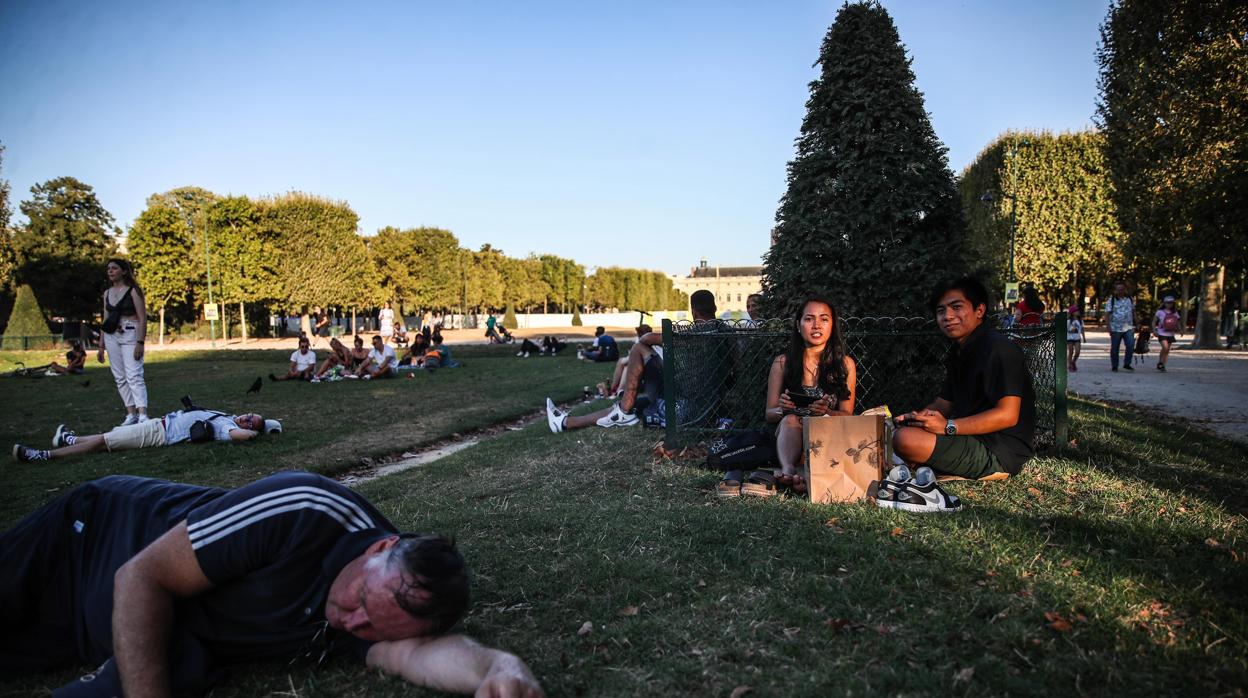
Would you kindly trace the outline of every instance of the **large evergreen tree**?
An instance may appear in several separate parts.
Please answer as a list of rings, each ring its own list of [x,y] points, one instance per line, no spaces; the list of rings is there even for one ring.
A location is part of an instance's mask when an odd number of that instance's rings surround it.
[[[1102,44],[1098,53],[1101,92],[1097,115],[1106,137],[1106,157],[1114,184],[1119,221],[1127,236],[1128,252],[1137,257],[1156,259],[1177,258],[1202,267],[1202,297],[1196,343],[1215,347],[1221,308],[1221,282],[1227,264],[1243,264],[1248,248],[1248,112],[1248,5],[1241,0],[1120,0],[1111,7],[1101,31]]]
[[[822,73],[810,86],[810,96],[797,145],[797,156],[788,166],[788,190],[780,202],[772,248],[765,257],[764,290],[771,314],[787,312],[805,292],[823,291],[833,298],[844,315],[926,315],[923,300],[935,281],[965,269],[962,249],[963,219],[953,177],[947,165],[946,150],[934,134],[904,48],[891,17],[877,1],[844,4],[823,42],[818,62]]]
[[[18,262],[17,276],[21,282],[31,285],[46,310],[53,315],[74,319],[85,319],[102,310],[99,291],[105,284],[104,267],[107,260],[116,250],[115,238],[120,231],[115,227],[113,217],[99,202],[92,187],[72,177],[60,177],[31,187],[32,199],[19,205],[29,222],[17,230],[14,239]]]

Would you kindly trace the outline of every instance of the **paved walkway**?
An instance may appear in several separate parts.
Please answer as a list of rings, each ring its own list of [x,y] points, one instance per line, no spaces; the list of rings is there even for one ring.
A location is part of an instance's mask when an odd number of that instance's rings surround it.
[[[1176,348],[1191,340],[1190,334],[1176,342],[1164,373],[1157,371],[1158,347],[1154,340],[1150,351],[1135,367],[1135,371],[1110,372],[1109,339],[1107,333],[1089,331],[1078,365],[1079,370],[1069,374],[1069,391],[1086,397],[1131,403],[1154,412],[1183,418],[1224,437],[1248,444],[1248,350],[1197,350]]]
[[[167,343],[163,347],[149,340],[148,351],[172,350],[181,351],[220,349],[225,350],[275,350],[280,349],[290,351],[297,349],[297,335],[279,339],[264,338],[248,340],[245,344],[238,338],[232,338],[228,341],[218,339],[214,344],[207,340],[182,340]],[[545,335],[564,337],[574,342],[588,342],[594,339],[595,327],[555,327],[551,328],[529,328],[513,331],[517,345],[524,338],[531,338],[538,342]],[[483,329],[443,330],[444,343],[451,345],[487,344]],[[635,337],[633,328],[606,327],[608,333],[618,339],[631,340]],[[312,348],[324,350],[328,347],[328,338],[318,338]],[[375,332],[361,332],[368,347]],[[343,340],[350,345],[350,336]]]

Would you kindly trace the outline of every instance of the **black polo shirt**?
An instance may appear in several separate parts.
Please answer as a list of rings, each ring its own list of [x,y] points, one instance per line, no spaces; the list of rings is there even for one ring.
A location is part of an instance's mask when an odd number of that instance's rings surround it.
[[[1035,425],[1035,398],[1030,374],[1021,347],[982,323],[963,344],[955,344],[950,352],[946,378],[938,397],[953,403],[953,419],[975,415],[993,408],[1005,396],[1021,397],[1019,419],[1015,425],[998,432],[974,436],[992,452],[1010,474],[1017,474],[1028,459],[1032,457]]]
[[[176,604],[170,663],[177,690],[202,690],[215,681],[221,665],[278,656],[299,655],[325,627],[324,608],[329,588],[341,569],[375,541],[398,532],[367,500],[337,482],[311,473],[289,472],[274,475],[234,490],[198,487],[134,477],[110,477],[91,483],[98,492],[87,525],[96,532],[84,552],[81,601],[80,657],[93,664],[112,656],[111,628],[113,572],[143,547],[185,519],[191,543],[202,570],[214,586],[209,591]],[[347,634],[329,631],[337,648],[349,648],[363,656],[370,644]]]

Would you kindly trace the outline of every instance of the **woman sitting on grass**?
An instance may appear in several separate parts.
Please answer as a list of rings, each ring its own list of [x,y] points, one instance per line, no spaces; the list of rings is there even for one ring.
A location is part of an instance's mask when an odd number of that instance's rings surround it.
[[[777,479],[780,485],[792,487],[796,492],[805,492],[806,484],[798,471],[802,458],[803,439],[802,416],[852,415],[855,403],[856,379],[856,363],[846,355],[839,318],[832,304],[821,297],[810,297],[801,305],[796,315],[789,349],[773,361],[770,371],[767,390],[766,421],[778,425],[776,435],[778,457],[782,471]]]
[[[85,365],[86,353],[82,346],[80,340],[70,340],[70,349],[66,354],[67,365],[63,366],[54,361],[48,366],[48,375],[64,375],[68,374],[79,375],[83,374]]]
[[[330,355],[321,365],[312,379],[312,382],[319,382],[325,378],[335,367],[342,367],[344,371],[350,365],[352,360],[351,353],[346,346],[342,344],[338,338],[331,338],[329,345],[330,351]]]
[[[365,347],[363,337],[357,334],[354,339],[353,347],[350,352],[350,362],[348,366],[344,371],[344,375],[358,375],[360,368],[369,357],[369,350]]]

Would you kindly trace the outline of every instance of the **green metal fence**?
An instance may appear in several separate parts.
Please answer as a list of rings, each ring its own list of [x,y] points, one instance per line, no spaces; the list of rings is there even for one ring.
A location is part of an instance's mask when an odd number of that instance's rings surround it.
[[[772,361],[787,348],[792,325],[790,320],[692,322],[663,320],[665,406],[669,447],[702,439],[719,428],[722,419],[731,419],[733,429],[763,428],[767,380]],[[848,318],[843,321],[847,351],[857,364],[857,411],[886,404],[896,413],[923,407],[934,398],[945,377],[945,359],[951,343],[938,332],[934,320],[925,318]],[[1000,329],[1023,349],[1035,391],[1037,419],[1036,446],[1043,449],[1067,442],[1066,385],[1066,313],[1058,313],[1046,324]]]

